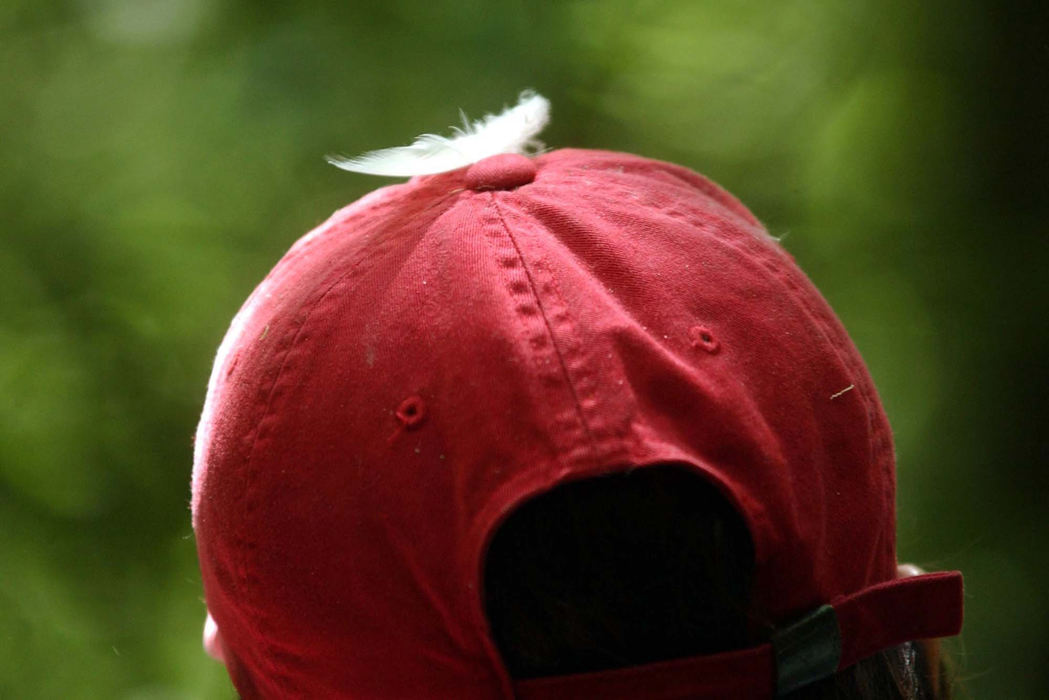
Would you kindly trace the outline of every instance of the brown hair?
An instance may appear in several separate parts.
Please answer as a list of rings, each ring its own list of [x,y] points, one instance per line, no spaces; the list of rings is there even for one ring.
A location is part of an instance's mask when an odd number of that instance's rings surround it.
[[[697,474],[670,464],[566,484],[525,503],[510,515],[493,537],[486,561],[485,583],[487,611],[495,641],[512,676],[520,679],[595,671],[754,646],[767,641],[772,625],[753,616],[749,605],[753,571],[753,547],[742,519],[713,486]],[[837,674],[785,695],[793,700],[891,698],[911,700],[949,696],[942,682],[937,697],[921,644],[907,644],[881,652]]]

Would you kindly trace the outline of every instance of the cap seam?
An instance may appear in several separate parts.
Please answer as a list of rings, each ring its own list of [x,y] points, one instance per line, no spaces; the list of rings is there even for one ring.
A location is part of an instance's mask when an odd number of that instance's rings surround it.
[[[279,368],[266,394],[266,401],[264,411],[254,427],[251,444],[244,459],[247,466],[246,487],[244,495],[245,516],[251,518],[255,517],[251,503],[253,498],[258,498],[252,494],[258,490],[258,475],[252,466],[257,446],[270,433],[272,428],[267,422],[274,413],[273,409],[279,388],[281,379],[288,368],[289,358],[294,350],[303,342],[305,329],[313,313],[322,301],[339,285],[356,271],[367,258],[362,256],[352,263],[349,268],[340,274],[306,307],[300,323],[285,336],[291,338],[282,355]],[[268,634],[263,638],[267,657],[272,658],[277,650],[272,640],[272,635]],[[276,672],[286,690],[294,690],[287,685],[291,678],[283,669],[270,669]],[[254,543],[247,551],[254,553],[255,548]],[[257,624],[264,624],[261,616]]]
[[[361,246],[347,261],[345,269],[332,277],[326,286],[320,285],[314,290],[315,298],[301,307],[299,324],[284,335],[287,347],[283,350],[278,369],[265,395],[264,411],[253,426],[250,446],[246,452],[244,459],[247,468],[245,477],[244,508],[246,518],[256,518],[252,504],[253,499],[257,500],[258,474],[253,466],[257,445],[272,432],[271,417],[275,416],[274,407],[281,388],[281,380],[290,369],[291,358],[294,351],[308,339],[305,331],[315,311],[336,289],[350,278],[366,269],[378,259],[379,255],[393,244],[394,238],[381,237],[370,250],[366,244]],[[270,634],[264,638],[266,658],[271,659],[284,654],[276,646]],[[292,677],[282,668],[270,668],[279,679],[288,691],[296,689],[286,686]],[[249,557],[253,557],[257,542],[246,541]],[[331,223],[332,227],[346,225],[352,216]],[[239,579],[248,587],[249,575],[240,575]],[[378,202],[380,207],[388,202]],[[258,623],[263,624],[261,616]]]
[[[558,362],[558,366],[572,397],[574,412],[583,431],[592,458],[596,459],[598,451],[596,439],[587,419],[580,400],[579,392],[568,368],[561,346],[555,333],[545,305],[537,287],[534,275],[525,258],[518,242],[507,223],[501,207],[493,193],[489,191],[487,195],[496,212],[499,222],[511,244],[527,279],[532,296],[535,300],[537,307]]]

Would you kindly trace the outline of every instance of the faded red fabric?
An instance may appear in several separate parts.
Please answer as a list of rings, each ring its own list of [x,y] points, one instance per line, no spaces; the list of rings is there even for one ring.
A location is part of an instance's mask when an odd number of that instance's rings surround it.
[[[217,623],[230,673],[243,697],[510,698],[516,692],[489,635],[481,591],[484,551],[494,529],[518,503],[568,480],[665,462],[683,463],[711,480],[742,513],[756,546],[756,606],[771,619],[784,620],[895,577],[893,451],[889,427],[864,363],[825,301],[782,248],[738,201],[705,178],[675,165],[607,151],[560,150],[537,157],[530,172],[518,158],[504,159],[509,175],[491,163],[384,188],[341,211],[295,244],[244,304],[219,350],[196,442],[193,487],[193,517],[208,608]],[[863,615],[853,615],[848,634],[866,635]]]
[[[883,649],[919,639],[954,636],[961,632],[962,589],[960,573],[956,572],[938,572],[877,584],[865,590],[837,600],[833,602],[842,638],[840,670]]]

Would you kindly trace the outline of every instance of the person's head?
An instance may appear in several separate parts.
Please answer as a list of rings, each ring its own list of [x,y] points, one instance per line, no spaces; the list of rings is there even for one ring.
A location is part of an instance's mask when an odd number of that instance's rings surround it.
[[[893,451],[889,426],[864,364],[834,314],[780,245],[736,199],[701,176],[678,166],[619,153],[562,149],[533,158],[504,154],[378,191],[341,211],[295,245],[246,301],[219,350],[195,446],[193,517],[209,614],[208,641],[246,697],[623,698],[760,697],[793,691],[814,698],[839,682],[865,688],[920,686],[938,662],[911,640],[955,634],[960,624],[960,578],[955,572],[896,578]],[[519,106],[524,137],[532,135],[546,103],[532,95]],[[514,110],[487,125],[504,138],[518,115]]]

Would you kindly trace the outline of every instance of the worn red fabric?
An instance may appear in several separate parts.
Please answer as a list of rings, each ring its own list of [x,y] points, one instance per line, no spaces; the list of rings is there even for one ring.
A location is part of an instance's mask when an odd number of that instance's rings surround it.
[[[940,572],[881,583],[833,602],[842,638],[840,670],[885,648],[895,646],[907,641],[929,638],[954,636],[960,632],[963,589],[959,572]]]
[[[756,551],[755,595],[760,614],[781,621],[895,577],[893,451],[889,427],[864,363],[827,304],[782,248],[738,201],[703,177],[674,165],[607,151],[560,150],[534,158],[529,169],[516,157],[384,188],[338,212],[292,247],[241,308],[219,350],[195,446],[193,517],[208,608],[217,623],[229,672],[243,697],[509,698],[516,692],[492,642],[482,604],[483,557],[492,532],[516,505],[567,480],[666,462],[681,463],[710,479],[739,510],[749,527]]]

